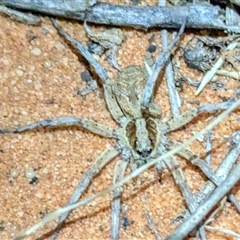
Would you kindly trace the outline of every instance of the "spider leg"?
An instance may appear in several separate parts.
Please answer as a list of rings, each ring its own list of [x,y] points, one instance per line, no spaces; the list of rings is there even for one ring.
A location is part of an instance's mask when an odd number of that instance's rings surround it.
[[[120,108],[117,103],[114,95],[112,90],[111,81],[108,76],[105,70],[93,57],[86,47],[83,46],[80,42],[73,38],[58,25],[55,19],[51,18],[50,19],[53,25],[60,35],[62,36],[74,46],[80,53],[89,63],[94,69],[95,71],[102,80],[103,82],[104,93],[106,102],[109,110],[111,114],[116,121],[121,124],[121,123],[125,118]]]
[[[194,200],[193,195],[188,186],[187,183],[186,179],[180,167],[180,166],[174,156],[164,160],[164,161],[167,166],[170,170],[172,174],[176,184],[180,187],[182,194],[187,204],[187,206],[190,212],[193,213],[196,207],[195,205],[196,205]]]
[[[72,204],[76,203],[86,189],[89,185],[92,179],[98,174],[100,170],[114,158],[119,154],[119,150],[118,152],[115,148],[109,148],[111,149],[106,149],[97,159],[91,167],[83,176],[73,194],[66,206],[72,205]],[[59,232],[64,221],[65,221],[69,214],[69,212],[67,212],[60,216],[58,223],[58,225],[55,230],[52,236],[51,235],[51,240],[57,239],[56,238]]]
[[[42,127],[60,127],[79,126],[90,131],[91,132],[104,137],[113,138],[113,129],[110,128],[104,125],[98,123],[92,120],[88,119],[79,118],[71,116],[66,116],[68,117],[62,117],[50,119],[47,119],[30,124],[21,126],[17,128],[13,129],[0,129],[0,134],[9,133],[20,133],[26,131],[28,131]]]
[[[113,192],[112,211],[112,221],[111,232],[111,236],[113,240],[118,240],[119,238],[120,220],[121,200],[120,198],[123,190],[122,187],[118,187],[120,188],[116,188]],[[119,160],[118,160],[115,166],[113,182],[113,185],[122,180],[123,179],[126,168],[128,165],[128,161],[121,159]]]
[[[219,182],[221,182],[221,178],[220,180],[219,177],[215,175],[208,164],[197,156],[191,151],[187,148],[183,148],[182,150],[177,153],[180,156],[191,162],[191,164],[192,164],[200,168],[202,171],[208,178],[210,180],[215,184],[218,186]],[[171,145],[171,149],[172,148],[176,147],[180,145],[180,143],[175,143],[175,142]]]
[[[187,183],[186,179],[175,157],[173,156],[158,162],[155,164],[157,171],[160,172],[167,166],[169,170],[170,170],[172,174],[176,184],[179,186],[188,208],[191,213],[193,213],[196,207],[196,206],[193,195],[188,186]],[[160,144],[158,147],[158,153],[160,156],[166,153],[168,151],[167,150],[164,144],[168,143],[167,142],[166,136],[162,136]]]
[[[175,118],[171,120],[167,123],[165,123],[168,129],[167,132],[170,132],[178,129],[182,127],[193,120],[195,117],[204,112],[208,112],[209,113],[214,112],[220,110],[225,110],[227,109],[235,103],[231,101],[232,102],[228,101],[230,102],[226,102],[214,104],[208,104],[202,105],[198,107],[191,109],[187,111]]]

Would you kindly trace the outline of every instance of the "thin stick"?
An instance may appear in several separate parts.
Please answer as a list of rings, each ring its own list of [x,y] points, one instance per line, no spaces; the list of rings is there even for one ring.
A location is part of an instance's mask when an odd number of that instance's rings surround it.
[[[199,232],[202,232],[205,237],[206,233],[205,235],[205,229],[208,230],[216,232],[222,232],[222,233],[227,235],[236,237],[240,238],[240,235],[228,229],[220,228],[216,227],[212,227],[208,225],[210,223],[215,220],[216,215],[223,209],[225,204],[227,200],[227,197],[225,197],[221,200],[220,205],[215,211],[214,209],[214,211],[204,223],[201,227],[200,226]],[[203,240],[203,235],[202,238]]]
[[[146,198],[147,200],[146,192],[142,193],[144,194],[143,200],[143,204],[147,219],[149,228],[150,228],[155,235],[156,239],[157,240],[162,240],[162,239],[151,217],[151,214],[147,207]]]
[[[163,53],[159,54],[154,65],[152,69],[152,75],[150,75],[146,84],[143,94],[142,101],[142,105],[146,107],[148,107],[148,105],[150,102],[153,95],[154,89],[160,72],[166,63],[166,62],[169,58],[171,54],[171,51],[178,42],[184,30],[186,25],[187,19],[185,19],[182,24],[178,34],[174,40],[172,42],[167,50],[162,52]]]
[[[35,12],[54,14],[63,14],[63,16],[69,14],[70,12],[75,13],[87,10],[97,2],[97,0],[76,0],[72,1],[66,0],[54,0],[56,1],[43,0],[0,0],[0,4],[3,5],[16,8],[18,9],[34,11]]]
[[[210,231],[217,232],[221,232],[232,237],[237,237],[237,239],[240,239],[240,234],[238,234],[228,229],[221,228],[217,228],[209,226],[205,226],[206,229]]]
[[[210,168],[211,166],[211,158],[212,144],[211,142],[213,133],[211,132],[213,131],[209,131],[205,136],[206,146],[206,156],[205,160],[206,162],[209,166]]]
[[[172,62],[170,58],[169,59],[167,62],[165,71],[165,75],[167,82],[168,91],[169,95],[169,100],[171,108],[172,117],[175,118],[179,115],[180,115],[180,108],[178,99],[180,99],[178,93],[176,89],[173,71]],[[162,43],[163,51],[167,51],[168,47],[168,31],[164,29],[160,31],[162,32],[161,33]],[[159,0],[159,6],[166,6],[166,0]],[[173,32],[172,36],[174,40],[175,37],[175,34]]]
[[[219,75],[230,77],[238,80],[240,79],[240,72],[234,71],[220,70],[218,70],[217,73]]]
[[[25,14],[25,13],[15,10],[14,10],[3,5],[0,5],[0,12],[5,14],[9,16],[11,18],[24,23],[31,25],[36,25],[40,23],[42,21],[37,16]]]

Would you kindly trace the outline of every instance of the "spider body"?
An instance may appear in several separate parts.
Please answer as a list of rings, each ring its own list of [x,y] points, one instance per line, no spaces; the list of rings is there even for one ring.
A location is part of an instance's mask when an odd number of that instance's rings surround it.
[[[157,128],[158,126],[158,120],[154,118],[161,116],[161,111],[158,105],[151,103],[149,109],[143,109],[141,105],[141,99],[144,87],[148,78],[147,71],[139,66],[128,66],[121,71],[118,75],[112,87],[117,102],[126,118],[126,120],[123,125],[123,132],[118,136],[125,136],[124,141],[124,146],[129,146],[130,150],[127,158],[129,159],[133,156],[134,161],[141,164],[140,162],[146,163],[149,158],[156,157],[157,136],[159,131]]]

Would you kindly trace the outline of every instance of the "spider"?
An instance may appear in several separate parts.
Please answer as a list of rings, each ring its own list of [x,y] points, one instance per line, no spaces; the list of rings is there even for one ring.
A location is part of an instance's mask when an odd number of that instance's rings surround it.
[[[57,23],[52,18],[52,23],[61,35],[73,44],[88,61],[102,80],[103,84],[104,94],[107,106],[113,118],[120,125],[116,130],[92,120],[70,116],[42,120],[28,125],[21,126],[15,129],[1,129],[0,134],[11,133],[19,133],[32,130],[41,127],[79,126],[103,137],[112,138],[116,139],[116,146],[105,150],[96,160],[80,181],[67,205],[77,202],[91,182],[94,177],[100,172],[102,168],[114,158],[120,154],[120,158],[115,165],[113,184],[117,183],[123,178],[126,168],[130,165],[132,169],[136,169],[140,165],[144,164],[180,144],[167,138],[166,134],[182,127],[203,112],[210,112],[227,109],[233,103],[229,102],[215,104],[201,105],[182,114],[177,118],[173,119],[166,123],[160,123],[161,112],[160,107],[151,101],[148,108],[142,107],[141,102],[141,97],[148,75],[145,70],[138,66],[130,66],[125,68],[121,71],[113,84],[112,83],[103,67],[96,61],[82,44],[71,37],[57,25]],[[176,182],[179,186],[186,201],[189,211],[193,212],[196,208],[194,200],[181,169],[175,157],[172,157],[156,164],[157,171],[161,171],[165,165],[170,169]],[[120,224],[120,212],[122,187],[113,191],[112,212],[112,224],[111,233],[112,239],[118,239]],[[185,149],[177,154],[200,168],[211,181],[218,182],[208,165],[189,150],[189,149]],[[52,239],[56,238],[61,225],[65,220],[69,213],[65,213],[60,217],[58,227]]]

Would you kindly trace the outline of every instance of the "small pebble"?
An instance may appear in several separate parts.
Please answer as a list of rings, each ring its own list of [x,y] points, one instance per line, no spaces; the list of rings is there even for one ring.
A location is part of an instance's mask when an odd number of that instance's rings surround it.
[[[150,46],[149,44],[148,50],[151,54],[152,53],[156,51],[156,46],[151,44]]]
[[[48,174],[48,172],[49,172],[47,168],[43,168],[42,171],[44,174]]]
[[[22,211],[17,211],[17,214],[20,218],[24,216],[24,212]]]
[[[13,123],[15,126],[19,125],[19,122],[17,121],[13,121]]]
[[[49,32],[46,28],[42,28],[42,32],[41,30],[42,34],[46,35],[50,33]]]
[[[16,83],[16,80],[12,80],[11,83],[13,85],[17,84]]]
[[[45,61],[44,63],[44,67],[49,68],[52,66],[52,62],[50,61]]]
[[[31,50],[31,54],[33,54],[35,56],[39,56],[41,54],[41,50],[38,48],[36,47]]]
[[[43,191],[39,191],[35,193],[35,196],[40,199],[44,197],[44,192]]]
[[[60,51],[61,51],[66,47],[61,43],[59,42],[55,44],[55,47]]]
[[[2,59],[2,63],[7,66],[8,65],[10,64],[10,61],[7,59]]]
[[[9,114],[7,110],[3,110],[2,113],[2,115],[3,117],[7,117]]]
[[[31,178],[35,177],[35,173],[33,169],[29,169],[27,170],[26,171],[25,176],[29,179],[33,179]]]
[[[27,83],[32,83],[34,81],[31,79],[27,79]]]
[[[22,70],[18,69],[16,69],[16,72],[18,76],[23,76],[23,72],[24,73]]]
[[[18,170],[14,169],[11,169],[10,172],[11,177],[16,178],[19,174]]]
[[[123,227],[125,228],[129,226],[130,226],[130,220],[129,222],[128,218],[124,217],[123,220]]]
[[[35,176],[34,176],[29,183],[33,185],[33,184],[37,184],[39,181],[39,179]]]
[[[26,110],[22,110],[20,111],[22,115],[28,115],[28,112],[24,111]]]

